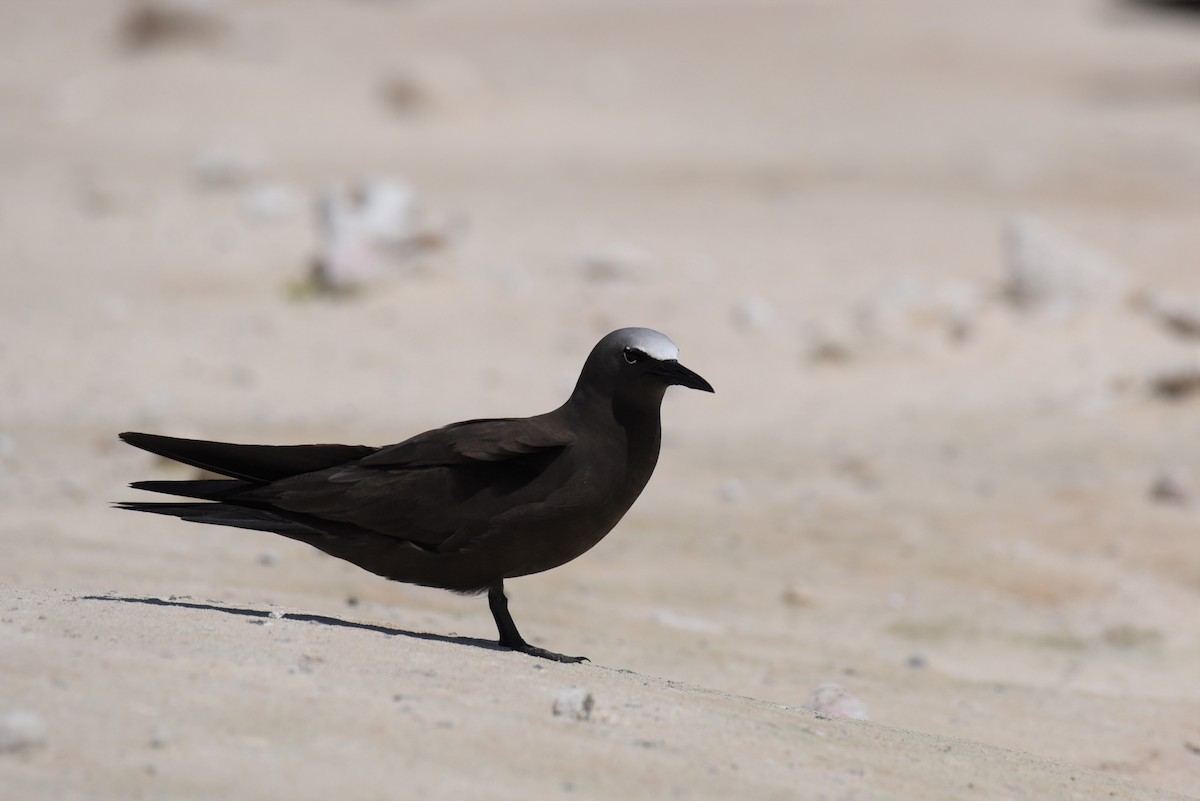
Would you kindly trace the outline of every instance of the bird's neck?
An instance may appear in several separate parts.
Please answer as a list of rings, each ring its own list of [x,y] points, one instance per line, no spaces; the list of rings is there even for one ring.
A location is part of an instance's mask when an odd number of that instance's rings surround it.
[[[632,469],[652,471],[658,456],[661,439],[660,409],[664,392],[652,393],[629,391],[603,392],[582,383],[577,387],[566,404],[577,419],[592,421],[606,421],[625,443],[626,457]]]

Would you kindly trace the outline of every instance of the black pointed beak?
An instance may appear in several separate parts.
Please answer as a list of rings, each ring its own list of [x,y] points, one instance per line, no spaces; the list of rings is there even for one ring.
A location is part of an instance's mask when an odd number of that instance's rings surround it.
[[[669,385],[678,385],[707,392],[714,393],[715,391],[709,382],[699,375],[681,364],[676,360],[666,360],[655,363],[657,364],[649,371],[666,380]]]

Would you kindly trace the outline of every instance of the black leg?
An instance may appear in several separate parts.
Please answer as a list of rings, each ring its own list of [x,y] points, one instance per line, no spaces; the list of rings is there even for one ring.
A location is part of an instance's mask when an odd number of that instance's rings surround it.
[[[508,610],[508,606],[502,579],[491,586],[488,593],[489,606],[498,629],[500,645],[529,655],[565,663],[575,663],[589,660],[585,657],[573,657],[556,653],[528,644],[520,634]]]

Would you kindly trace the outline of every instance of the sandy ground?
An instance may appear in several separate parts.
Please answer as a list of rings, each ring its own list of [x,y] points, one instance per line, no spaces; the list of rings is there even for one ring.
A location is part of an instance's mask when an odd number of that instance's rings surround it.
[[[1200,302],[1200,26],[1136,18],[1100,0],[700,3],[269,0],[198,4],[215,24],[137,50],[121,42],[129,5],[113,0],[0,3],[0,770],[4,798],[585,798],[1074,799],[1200,797],[1200,508],[1197,400],[1154,391],[1158,376],[1199,366],[1197,346],[1128,302],[1139,291],[1186,306]],[[664,330],[718,393],[669,392],[663,455],[651,486],[617,530],[593,552],[560,570],[510,583],[513,614],[531,641],[594,661],[566,667],[498,650],[484,601],[388,583],[282,538],[111,511],[132,479],[186,475],[114,440],[125,429],[258,442],[340,441],[384,444],[459,418],[541,413],[561,403],[593,341],[622,324]],[[401,176],[454,232],[449,245],[351,299],[305,298],[293,291],[318,243],[308,204],[321,187],[376,176]],[[1123,276],[1123,288],[1063,293],[1065,307],[1027,314],[1001,299],[1013,214],[1032,217],[1034,262]],[[802,709],[814,687],[836,681],[870,708],[867,722]],[[588,720],[553,714],[556,698],[575,687],[594,697]],[[1176,485],[1165,501],[1150,491],[1164,470]]]

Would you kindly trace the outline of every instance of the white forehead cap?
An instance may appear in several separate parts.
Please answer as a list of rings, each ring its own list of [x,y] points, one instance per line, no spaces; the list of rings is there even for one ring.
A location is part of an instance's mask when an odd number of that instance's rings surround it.
[[[627,346],[635,348],[660,361],[677,360],[679,353],[678,347],[668,337],[657,331],[645,328],[629,328]]]

